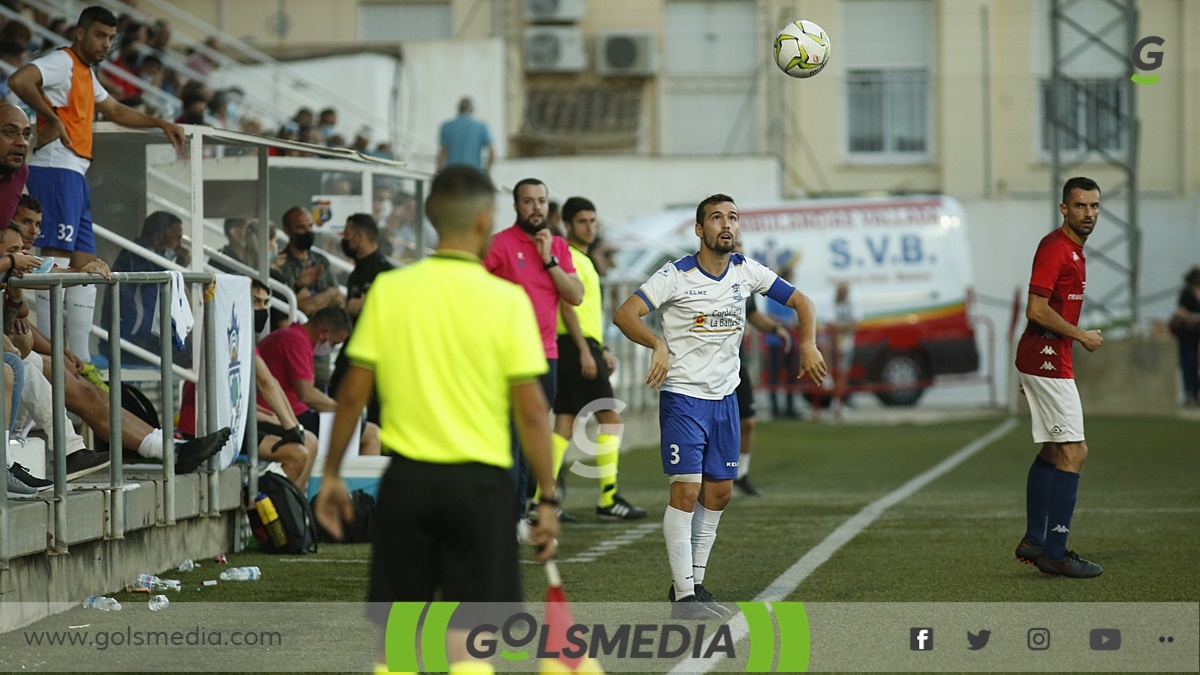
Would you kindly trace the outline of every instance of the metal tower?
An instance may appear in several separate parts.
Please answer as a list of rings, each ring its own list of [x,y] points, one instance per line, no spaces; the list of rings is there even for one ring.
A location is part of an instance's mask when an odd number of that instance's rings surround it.
[[[1104,201],[1118,207],[1102,210],[1101,241],[1091,242],[1086,252],[1090,261],[1099,262],[1117,272],[1114,279],[1088,289],[1085,310],[1101,312],[1109,321],[1128,322],[1136,331],[1139,320],[1139,280],[1141,238],[1137,213],[1137,164],[1139,135],[1133,67],[1129,52],[1137,40],[1138,15],[1134,0],[1050,0],[1051,71],[1049,92],[1044,93],[1052,164],[1052,194],[1059,195],[1062,185],[1080,164],[1102,162],[1119,172],[1114,185],[1101,184]],[[1119,67],[1122,75],[1095,80],[1068,73],[1093,70],[1100,59],[1109,70]],[[1053,214],[1054,227],[1061,225],[1061,216],[1056,208]],[[1110,21],[1095,18],[1112,13]]]

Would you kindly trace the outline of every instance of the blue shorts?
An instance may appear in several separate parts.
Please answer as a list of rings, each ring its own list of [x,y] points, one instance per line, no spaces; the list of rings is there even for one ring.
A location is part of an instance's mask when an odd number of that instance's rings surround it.
[[[27,182],[28,193],[42,203],[43,222],[41,231],[33,245],[94,254],[96,250],[90,210],[90,191],[85,176],[71,169],[31,166]]]
[[[688,474],[702,474],[705,479],[728,480],[736,478],[740,448],[740,429],[739,408],[735,392],[719,400],[708,400],[665,391],[660,393],[660,421],[662,458],[664,473],[669,475]]]

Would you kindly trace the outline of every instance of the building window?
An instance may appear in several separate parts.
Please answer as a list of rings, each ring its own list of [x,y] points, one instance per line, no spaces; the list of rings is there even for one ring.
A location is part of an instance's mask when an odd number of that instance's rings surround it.
[[[843,0],[840,62],[844,70],[845,99],[844,104],[845,151],[848,161],[883,162],[927,162],[933,158],[932,75],[935,61],[934,6],[929,0]],[[838,40],[835,36],[834,45],[838,50]]]
[[[1101,151],[1110,153],[1124,151],[1126,143],[1126,130],[1123,117],[1128,112],[1127,87],[1123,80],[1111,78],[1061,79],[1059,85],[1058,96],[1053,100],[1060,123],[1058,130],[1058,144],[1061,151],[1082,153]],[[1051,116],[1052,90],[1051,82],[1047,79],[1040,82],[1041,120],[1041,151],[1051,153],[1053,124]]]
[[[424,40],[447,39],[452,38],[452,18],[450,2],[443,1],[390,4],[364,4],[359,7],[359,39],[363,41],[382,41],[391,42],[409,40]]]
[[[847,107],[848,149],[850,153],[899,156],[910,155],[923,157],[929,152],[929,73],[922,69],[905,69],[901,70],[848,70],[846,79]]]

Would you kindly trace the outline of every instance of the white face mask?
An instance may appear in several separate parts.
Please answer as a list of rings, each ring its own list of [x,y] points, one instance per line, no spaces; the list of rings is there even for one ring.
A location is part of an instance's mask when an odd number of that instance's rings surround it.
[[[332,346],[328,340],[325,340],[315,345],[313,350],[314,356],[320,357],[329,355],[332,350]]]

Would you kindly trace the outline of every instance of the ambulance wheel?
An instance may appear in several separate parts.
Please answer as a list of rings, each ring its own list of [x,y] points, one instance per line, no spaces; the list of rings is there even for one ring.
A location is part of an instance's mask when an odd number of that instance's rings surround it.
[[[890,386],[889,390],[877,392],[878,399],[886,406],[912,406],[922,397],[925,388],[917,384],[926,378],[923,365],[918,356],[907,352],[894,352],[888,354],[879,368],[877,382]]]

